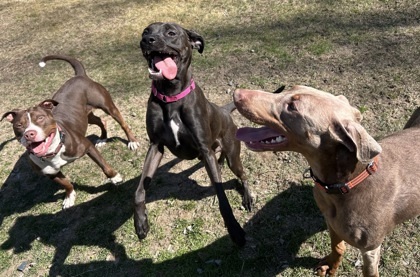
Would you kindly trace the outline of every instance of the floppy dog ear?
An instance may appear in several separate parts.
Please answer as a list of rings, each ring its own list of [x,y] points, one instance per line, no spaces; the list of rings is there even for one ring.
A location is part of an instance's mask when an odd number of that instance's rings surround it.
[[[45,100],[38,105],[39,106],[42,108],[49,110],[51,110],[60,103],[57,102],[57,101],[50,99],[46,99],[48,100]]]
[[[333,124],[333,130],[330,126],[330,132],[336,140],[340,142],[351,152],[355,152],[358,160],[366,164],[383,150],[377,141],[367,133],[367,131],[358,123],[353,121],[349,121],[342,124],[341,122]]]
[[[1,122],[5,117],[6,119],[6,120],[12,123],[13,121],[16,117],[17,113],[18,113],[22,110],[16,109],[11,110],[13,111],[9,111],[5,113],[4,113],[1,119]]]
[[[204,40],[202,36],[197,33],[196,32],[184,29],[186,32],[188,36],[193,49],[198,49],[198,53],[202,53],[204,49]]]
[[[283,85],[281,86],[272,93],[276,94],[280,93],[285,89],[285,85]]]

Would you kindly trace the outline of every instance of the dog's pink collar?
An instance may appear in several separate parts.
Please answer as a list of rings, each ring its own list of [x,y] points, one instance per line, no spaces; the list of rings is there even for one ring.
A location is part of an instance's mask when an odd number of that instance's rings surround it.
[[[311,168],[309,168],[309,178],[312,178],[316,186],[322,190],[330,194],[345,194],[349,192],[353,188],[359,184],[371,175],[375,173],[378,169],[378,161],[379,155],[377,155],[367,166],[365,170],[353,179],[345,183],[330,184],[330,185],[326,184],[321,181],[315,176],[313,174]],[[307,176],[304,174],[305,178]]]
[[[154,84],[154,82],[152,82],[151,90],[153,95],[160,100],[165,103],[175,102],[185,97],[186,96],[195,89],[195,83],[193,79],[191,77],[191,81],[190,84],[185,90],[180,93],[176,95],[170,96],[165,95],[158,92]]]

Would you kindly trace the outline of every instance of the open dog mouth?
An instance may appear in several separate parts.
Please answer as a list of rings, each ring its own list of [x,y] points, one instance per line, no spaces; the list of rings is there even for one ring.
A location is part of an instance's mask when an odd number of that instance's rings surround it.
[[[177,75],[178,67],[177,65],[179,58],[177,54],[173,54],[153,51],[147,51],[143,53],[148,62],[149,77],[155,80],[159,80],[164,78],[169,80],[173,80]]]
[[[38,156],[41,156],[45,154],[48,150],[51,145],[56,133],[55,128],[54,131],[50,133],[51,134],[42,141],[32,142],[26,141],[27,145],[26,148],[32,153]]]
[[[255,128],[247,127],[239,128],[236,134],[237,139],[244,142],[247,148],[253,151],[274,151],[279,150],[279,148],[287,143],[287,138],[283,135],[272,129],[268,127]]]

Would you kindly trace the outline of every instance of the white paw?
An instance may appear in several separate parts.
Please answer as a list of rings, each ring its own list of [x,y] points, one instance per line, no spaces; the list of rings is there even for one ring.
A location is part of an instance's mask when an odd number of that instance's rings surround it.
[[[104,182],[106,183],[110,183],[110,182],[115,185],[117,185],[123,181],[123,180],[122,176],[118,173],[114,176],[115,177],[109,178]]]
[[[108,139],[98,139],[96,142],[95,146],[98,148],[104,146],[106,144],[107,140]]]
[[[76,192],[73,190],[68,197],[65,198],[62,205],[62,208],[65,209],[72,207],[74,205],[76,197]]]
[[[139,142],[131,141],[128,143],[128,148],[133,151],[137,149],[140,145],[140,144]]]

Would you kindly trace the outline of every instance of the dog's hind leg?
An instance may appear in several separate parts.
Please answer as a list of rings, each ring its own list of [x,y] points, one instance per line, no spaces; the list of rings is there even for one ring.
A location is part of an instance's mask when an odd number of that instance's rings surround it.
[[[86,137],[87,150],[86,154],[101,168],[104,173],[108,178],[107,182],[109,181],[116,185],[122,182],[123,180],[122,176],[107,163],[100,153],[91,142],[87,140],[87,138]]]
[[[106,106],[101,107],[105,113],[109,114],[116,121],[117,121],[125,133],[128,139],[128,146],[130,150],[136,150],[139,146],[140,145],[138,141],[125,121],[120,112],[113,102],[108,102]]]
[[[228,151],[226,154],[228,165],[232,172],[240,179],[240,183],[241,187],[239,189],[242,195],[242,204],[244,208],[248,211],[252,210],[253,203],[253,199],[248,185],[247,177],[244,171],[242,163],[240,159],[240,142],[235,139],[232,146],[224,151]]]
[[[96,146],[101,146],[106,143],[107,137],[106,123],[99,117],[93,114],[93,112],[90,112],[88,115],[88,123],[94,125],[98,126],[101,130],[101,134],[99,139],[96,143]]]
[[[96,86],[89,92],[88,97],[88,105],[94,108],[98,108],[103,110],[107,114],[111,116],[121,127],[125,133],[128,139],[128,146],[131,150],[135,150],[139,147],[139,143],[130,129],[128,125],[123,118],[119,110],[114,103],[111,97],[109,92],[102,86],[96,83]]]
[[[226,195],[223,187],[220,169],[218,166],[214,151],[209,149],[203,158],[206,170],[216,191],[216,193],[219,203],[219,209],[223,218],[229,234],[232,240],[239,246],[243,246],[245,243],[245,232],[237,221],[233,214],[232,210]]]
[[[148,222],[146,204],[145,200],[146,194],[145,190],[149,187],[151,181],[161,161],[164,151],[164,145],[152,144],[149,148],[145,159],[140,181],[135,193],[134,206],[134,224],[137,236],[140,240],[145,238],[149,230],[149,226]]]

